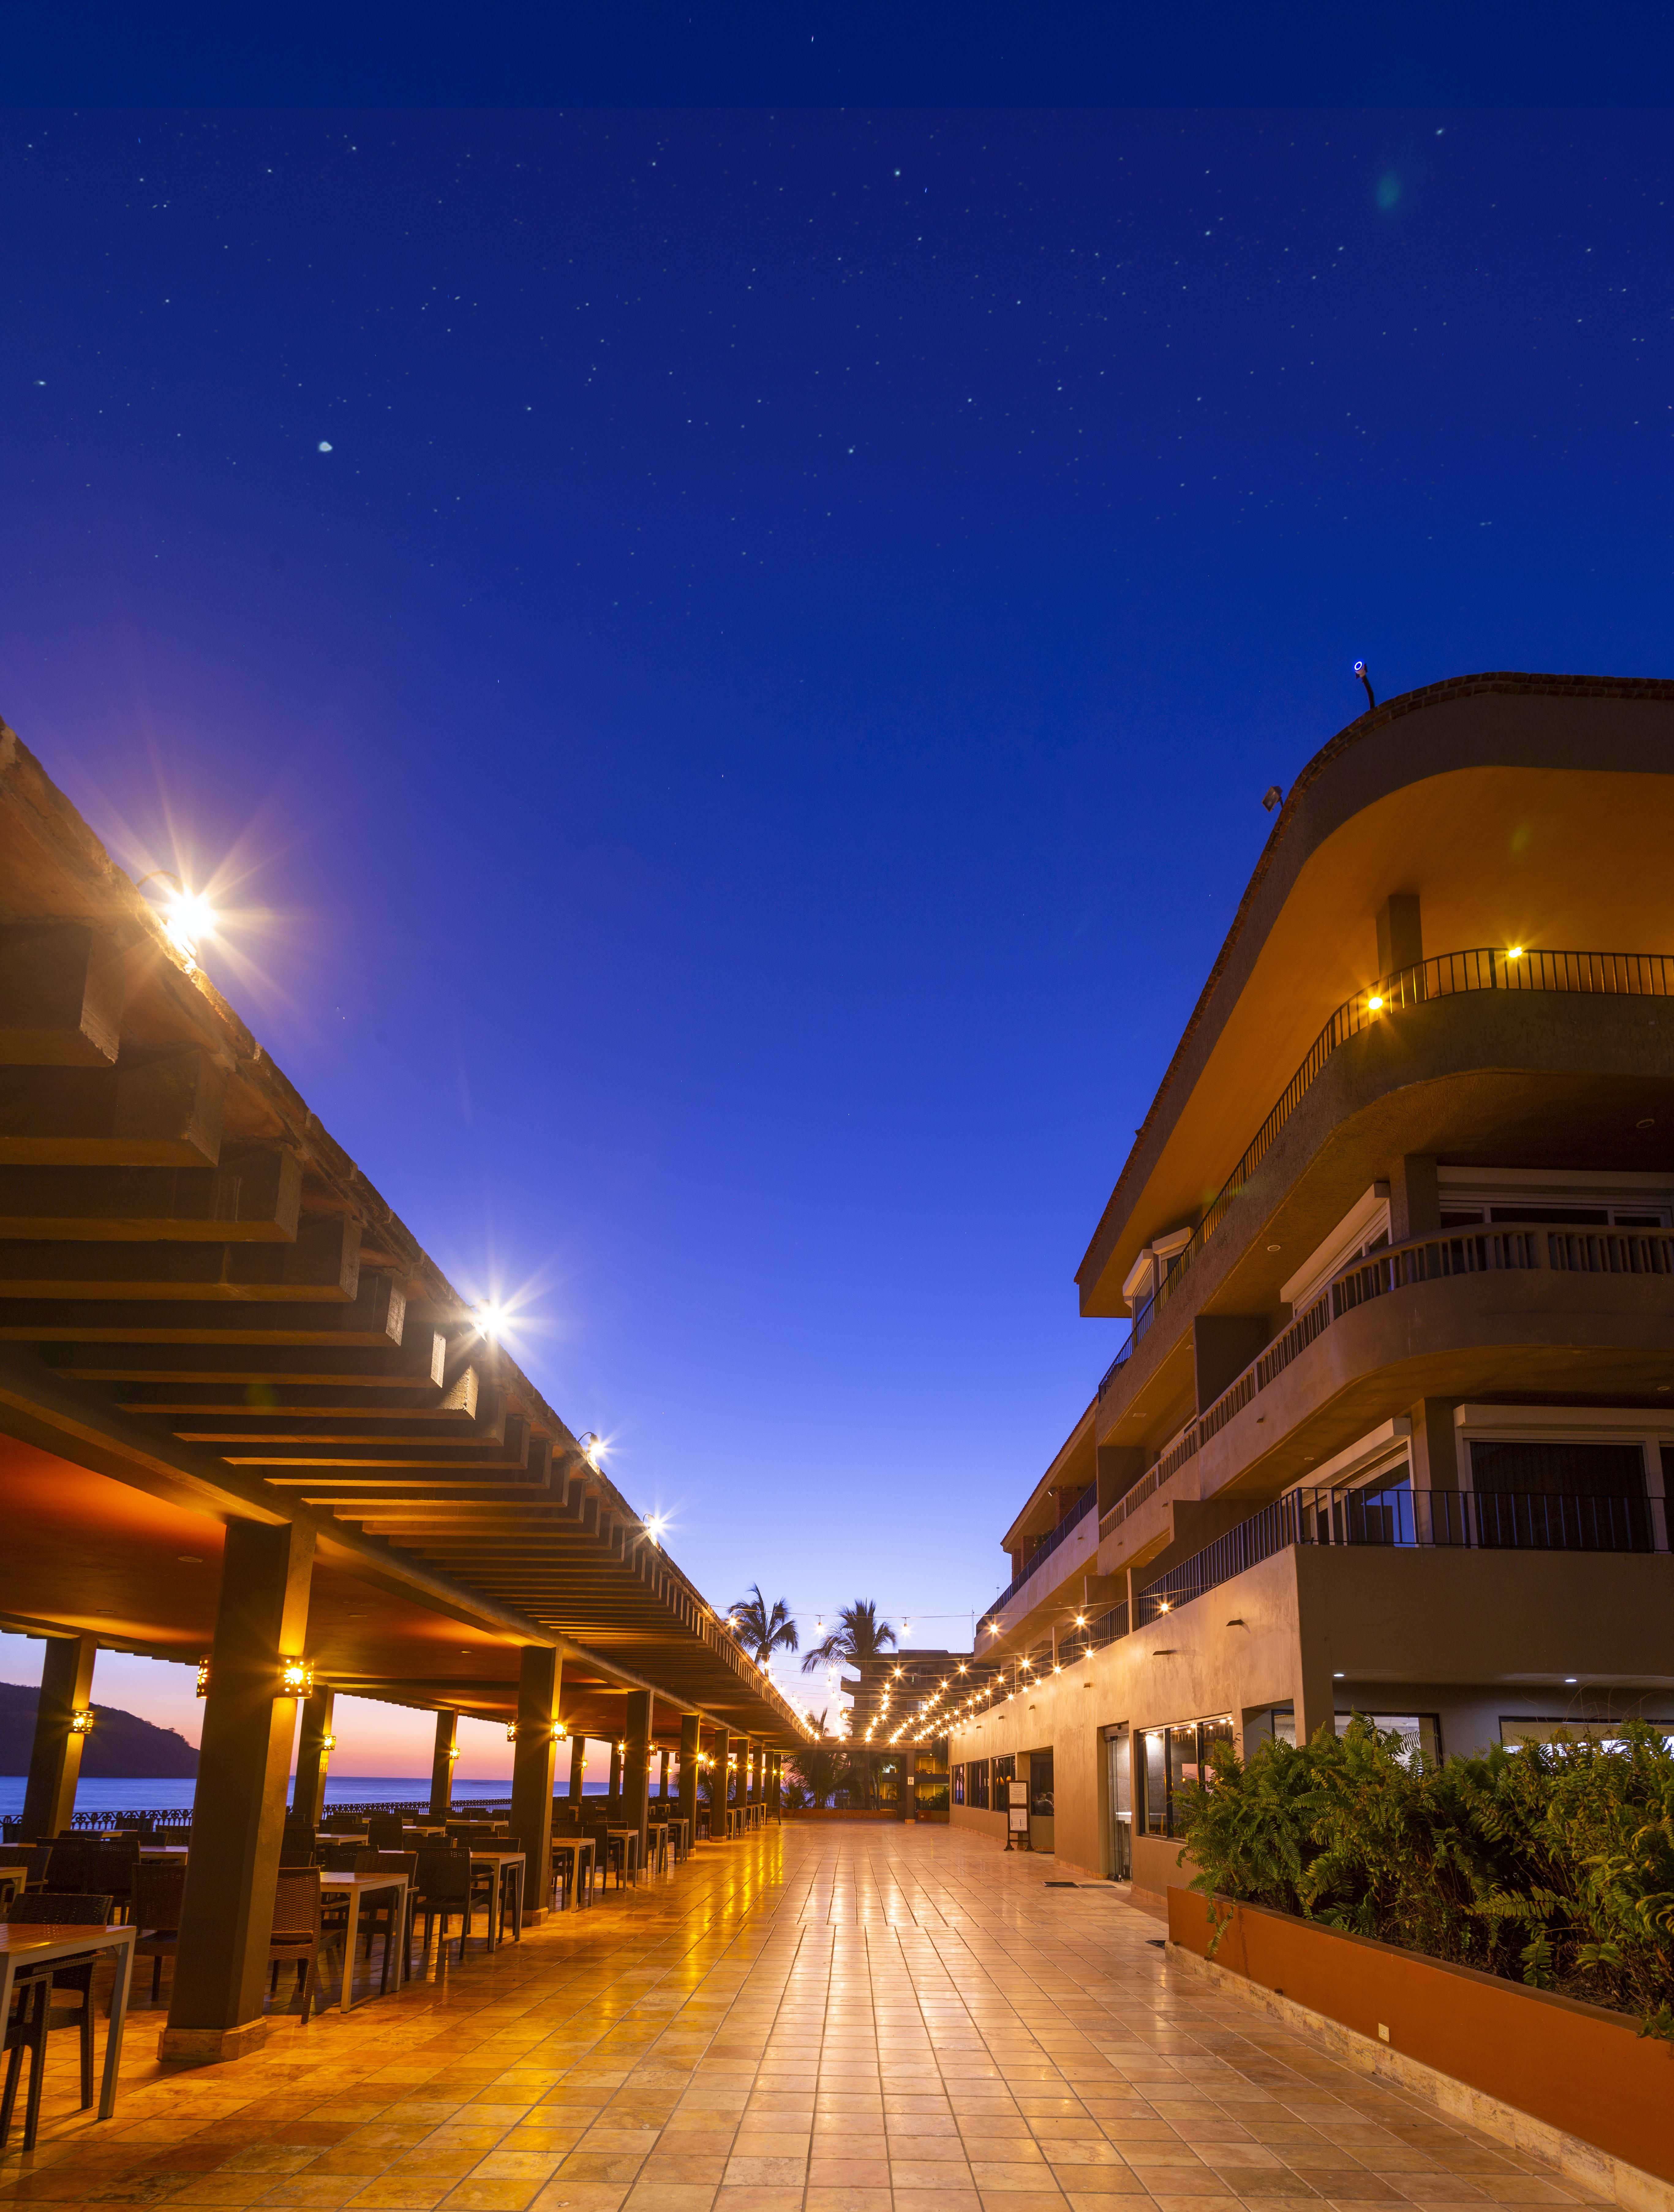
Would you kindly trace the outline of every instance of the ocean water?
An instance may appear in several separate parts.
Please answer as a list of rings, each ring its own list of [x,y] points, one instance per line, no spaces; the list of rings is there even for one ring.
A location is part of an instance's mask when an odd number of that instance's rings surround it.
[[[196,1786],[193,1779],[82,1779],[78,1785],[76,1804],[79,1812],[161,1811],[192,1807]],[[325,1792],[326,1805],[384,1800],[407,1800],[429,1802],[429,1777],[327,1776]],[[509,1802],[512,1786],[508,1778],[480,1781],[456,1776],[454,1787],[454,1800]],[[23,1776],[0,1776],[0,1815],[15,1818],[22,1809],[26,1783]],[[588,1787],[587,1795],[604,1794],[609,1785],[604,1781]]]

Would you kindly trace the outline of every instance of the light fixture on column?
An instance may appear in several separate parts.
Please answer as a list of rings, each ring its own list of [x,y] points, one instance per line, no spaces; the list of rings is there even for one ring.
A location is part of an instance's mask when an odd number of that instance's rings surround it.
[[[198,1661],[197,1669],[196,1694],[200,1698],[207,1696],[210,1678],[211,1660],[210,1655],[204,1655]]]
[[[312,1693],[315,1683],[312,1662],[299,1657],[282,1660],[280,1665],[280,1694],[289,1698],[307,1697]]]
[[[94,1727],[95,1716],[92,1708],[75,1710],[72,1713],[70,1725],[71,1733],[84,1736],[91,1733]]]
[[[507,1740],[510,1742],[516,1742],[518,1735],[518,1723],[514,1719],[507,1723]]]
[[[455,1742],[448,1747],[447,1756],[450,1762],[457,1761],[460,1754],[460,1747]]]
[[[553,1733],[555,1740],[561,1741],[567,1739],[568,1735],[567,1723],[558,1721],[554,1723]]]

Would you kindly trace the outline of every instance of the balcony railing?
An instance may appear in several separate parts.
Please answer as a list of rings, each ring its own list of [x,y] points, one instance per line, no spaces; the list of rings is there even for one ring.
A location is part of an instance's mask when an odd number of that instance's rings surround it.
[[[1194,1260],[1256,1171],[1330,1057],[1346,1041],[1391,1014],[1440,999],[1486,991],[1664,998],[1674,996],[1674,956],[1551,951],[1480,948],[1435,957],[1355,994],[1332,1014],[1255,1137],[1194,1230],[1193,1237],[1170,1264],[1149,1305],[1135,1316],[1129,1345],[1099,1384],[1101,1395],[1120,1364],[1177,1293]]]
[[[1202,1444],[1275,1382],[1317,1337],[1356,1308],[1391,1292],[1460,1276],[1544,1269],[1554,1273],[1674,1277],[1674,1232],[1608,1228],[1555,1228],[1544,1224],[1495,1224],[1492,1227],[1433,1234],[1359,1258],[1328,1283],[1318,1295],[1204,1412],[1187,1423],[1164,1449],[1154,1465],[1100,1517],[1099,1539],[1106,1538],[1197,1454]]]
[[[1138,1597],[1139,1626],[1145,1626],[1200,1597],[1280,1551],[1295,1544],[1617,1553],[1668,1551],[1664,1501],[1647,1498],[1488,1491],[1414,1491],[1403,1486],[1385,1490],[1299,1491],[1276,1500],[1141,1589]]]
[[[1097,1507],[1097,1483],[1089,1485],[1068,1516],[1039,1540],[1020,1571],[978,1615],[978,1624],[996,1616],[1050,1556]]]

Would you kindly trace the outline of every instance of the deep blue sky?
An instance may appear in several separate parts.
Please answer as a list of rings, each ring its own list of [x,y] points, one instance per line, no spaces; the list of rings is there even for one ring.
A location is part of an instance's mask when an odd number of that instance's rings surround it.
[[[533,1285],[526,1362],[572,1425],[607,1431],[628,1498],[674,1512],[673,1553],[719,1600],[757,1578],[808,1617],[861,1591],[956,1642],[1003,1574],[998,1536],[1089,1395],[1117,1331],[1077,1320],[1073,1272],[1270,823],[1258,801],[1356,711],[1360,653],[1385,694],[1476,666],[1670,674],[1671,237],[1666,116],[1435,113],[12,114],[1,137],[0,708],[126,863],[235,878],[247,920],[205,961],[315,1109],[465,1289]]]

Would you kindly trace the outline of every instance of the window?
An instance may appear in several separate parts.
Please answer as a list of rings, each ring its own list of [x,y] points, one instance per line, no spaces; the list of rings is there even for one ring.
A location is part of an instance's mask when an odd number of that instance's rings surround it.
[[[996,1802],[1002,1802],[999,1799],[997,1785],[1015,1778],[1015,1762],[1013,1755],[1005,1755],[995,1758],[992,1762],[993,1780],[996,1787]]]
[[[1358,1715],[1380,1730],[1397,1732],[1403,1740],[1399,1755],[1404,1764],[1412,1764],[1419,1753],[1429,1763],[1440,1762],[1440,1735],[1439,1716],[1432,1714],[1401,1715],[1381,1713],[1364,1713]],[[1339,1711],[1335,1716],[1336,1732],[1339,1737],[1346,1735],[1354,1713]]]
[[[1621,1719],[1565,1717],[1501,1717],[1501,1741],[1513,1750],[1528,1743],[1549,1744],[1562,1731],[1576,1741],[1591,1741],[1607,1749],[1625,1749],[1627,1741],[1619,1732],[1624,1724]],[[1637,1717],[1661,1732],[1665,1746],[1674,1750],[1674,1717]]]
[[[1574,1443],[1556,1437],[1535,1440],[1473,1440],[1470,1444],[1472,1487],[1475,1491],[1643,1499],[1646,1493],[1642,1451],[1638,1443]]]
[[[1053,1818],[1054,1802],[1054,1765],[1052,1751],[1049,1749],[1030,1754],[1030,1810],[1032,1817],[1049,1819]]]
[[[963,1764],[955,1764],[952,1770],[952,1802],[956,1805],[964,1805],[966,1802],[966,1766]]]
[[[1572,1442],[1559,1437],[1523,1440],[1471,1440],[1470,1448],[1477,1542],[1483,1547],[1651,1550],[1653,1535],[1642,1448],[1637,1443]]]
[[[1252,1758],[1263,1742],[1276,1742],[1295,1747],[1296,1728],[1294,1705],[1273,1707],[1251,1716],[1246,1721],[1245,1734],[1247,1753]]]
[[[1216,1743],[1235,1741],[1231,1717],[1220,1716],[1206,1721],[1181,1723],[1141,1732],[1140,1771],[1144,1833],[1171,1838],[1179,1833],[1184,1792],[1198,1782],[1209,1780],[1208,1761]]]
[[[972,1808],[987,1809],[989,1804],[989,1764],[986,1760],[970,1761],[966,1767],[966,1802]]]

